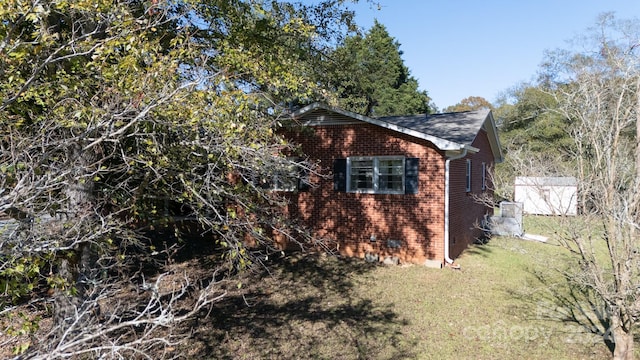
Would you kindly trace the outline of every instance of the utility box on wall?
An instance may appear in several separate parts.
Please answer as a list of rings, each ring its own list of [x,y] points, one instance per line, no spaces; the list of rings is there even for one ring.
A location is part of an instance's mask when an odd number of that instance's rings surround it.
[[[577,179],[573,177],[516,177],[514,197],[515,201],[524,204],[524,214],[545,215],[577,215]]]

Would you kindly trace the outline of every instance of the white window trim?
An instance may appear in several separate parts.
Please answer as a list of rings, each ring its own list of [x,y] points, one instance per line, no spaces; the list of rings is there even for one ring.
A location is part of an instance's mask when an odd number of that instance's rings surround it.
[[[467,158],[466,162],[466,166],[465,185],[465,189],[466,193],[471,191],[472,177],[471,179],[472,171],[471,160]]]
[[[284,192],[296,192],[298,187],[296,182],[291,180],[292,179],[287,179],[284,181],[279,181],[279,175],[274,175],[272,179],[271,180],[271,186],[269,190],[271,191]],[[287,182],[289,186],[280,186],[280,184],[287,184]]]
[[[363,156],[359,157],[347,157],[346,176],[346,188],[347,192],[356,193],[383,194],[405,194],[406,171],[405,169],[406,165],[404,156]],[[378,190],[379,182],[379,160],[402,160],[402,190]],[[352,189],[351,184],[351,160],[373,160],[373,189],[366,190],[358,189]]]

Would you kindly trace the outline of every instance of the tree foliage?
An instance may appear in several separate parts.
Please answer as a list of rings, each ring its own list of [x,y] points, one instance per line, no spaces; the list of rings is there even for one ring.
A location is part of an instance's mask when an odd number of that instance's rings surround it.
[[[500,186],[505,197],[510,198],[514,192],[513,185],[516,176],[566,176],[573,173],[574,159],[571,155],[574,144],[569,131],[572,121],[556,112],[557,102],[552,92],[542,86],[531,84],[522,84],[511,89],[499,100],[493,114],[496,118],[505,157],[505,161],[496,167],[497,176],[501,178]]]
[[[579,43],[582,47],[548,52],[539,86],[524,88],[517,102],[503,113],[502,127],[511,140],[510,146],[532,142],[531,148],[540,153],[547,154],[547,163],[558,168],[564,163],[567,174],[578,177],[578,199],[582,214],[581,220],[567,219],[567,231],[558,234],[562,243],[575,257],[575,264],[562,271],[576,292],[587,298],[592,309],[583,313],[590,321],[587,325],[590,331],[598,333],[613,344],[613,359],[634,359],[634,336],[640,316],[640,256],[638,238],[640,215],[640,70],[638,46],[640,42],[640,24],[636,21],[618,21],[610,14],[603,14],[598,24]],[[588,305],[575,304],[578,309],[587,309]]]
[[[557,107],[557,102],[553,94],[543,88],[530,85],[525,85],[513,89],[511,95],[514,99],[513,104],[503,103],[497,111],[500,121],[499,125],[508,144],[517,147],[527,145],[536,153],[550,152],[552,156],[556,156],[567,153],[572,147],[571,137],[567,130],[571,120],[551,111]]]
[[[493,105],[489,101],[482,97],[476,96],[470,96],[462,100],[455,105],[450,106],[444,109],[444,112],[456,112],[471,111],[485,109],[493,110]]]
[[[277,250],[271,235],[276,232],[305,247],[309,239],[301,227],[291,226],[278,210],[283,200],[261,183],[276,171],[297,168],[314,169],[295,148],[277,135],[289,100],[322,97],[312,75],[329,39],[349,26],[350,15],[333,2],[324,2],[312,7],[285,2],[232,0],[196,1],[130,1],[2,0],[0,10],[0,210],[12,218],[0,227],[0,305],[4,308],[21,299],[44,300],[43,288],[52,290],[55,322],[48,336],[30,344],[18,344],[16,352],[28,351],[32,358],[152,356],[150,350],[172,345],[177,339],[168,328],[222,297],[216,274],[225,269],[239,269],[258,259],[253,250],[264,256]],[[199,288],[199,299],[185,309],[180,301],[193,286],[188,278],[180,278],[167,288],[161,267],[146,280],[141,269],[156,266],[164,249],[158,244],[170,244],[190,236],[206,239],[206,247],[219,250],[220,260],[212,271],[212,280]],[[251,252],[245,245],[248,239],[254,244]]]
[[[327,71],[329,87],[336,90],[338,104],[341,108],[361,114],[371,116],[401,115],[431,112],[430,101],[426,91],[419,91],[417,80],[410,74],[401,57],[400,45],[394,38],[390,36],[385,26],[376,21],[373,26],[364,36],[356,35],[346,38],[343,44],[336,49],[331,55],[329,64],[335,66]]]

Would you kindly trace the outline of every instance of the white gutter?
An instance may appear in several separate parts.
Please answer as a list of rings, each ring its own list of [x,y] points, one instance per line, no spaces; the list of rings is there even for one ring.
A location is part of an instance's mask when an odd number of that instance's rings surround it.
[[[450,156],[444,155],[447,156],[445,163],[445,190],[444,229],[444,258],[447,264],[453,264],[453,259],[450,258],[449,240],[449,216],[450,208],[449,210],[450,202],[449,198],[450,196],[450,180],[449,182],[450,174],[450,161],[460,159],[466,156],[468,151],[466,147],[463,147],[461,153]]]

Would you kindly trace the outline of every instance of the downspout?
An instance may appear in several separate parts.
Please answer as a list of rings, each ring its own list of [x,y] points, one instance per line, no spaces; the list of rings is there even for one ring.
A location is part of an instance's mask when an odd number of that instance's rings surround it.
[[[453,259],[450,258],[449,243],[450,242],[449,235],[449,212],[450,202],[449,198],[450,190],[450,179],[449,181],[450,173],[450,162],[453,160],[457,160],[462,158],[467,155],[467,148],[463,147],[461,153],[450,157],[447,157],[445,163],[445,184],[444,227],[444,259],[447,264],[453,264]]]

